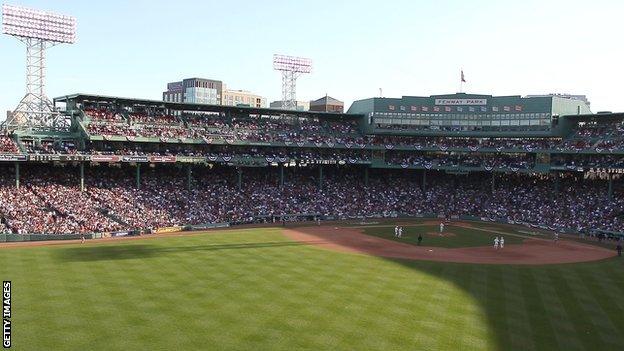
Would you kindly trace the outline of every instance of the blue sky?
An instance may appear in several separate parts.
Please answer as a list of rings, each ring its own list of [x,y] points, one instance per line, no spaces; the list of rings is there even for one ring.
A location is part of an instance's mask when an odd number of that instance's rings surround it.
[[[459,90],[459,70],[463,68],[468,82],[463,89],[468,92],[498,95],[518,94],[522,95],[556,92],[588,95],[594,112],[603,110],[624,111],[623,30],[620,25],[624,1],[534,1],[367,1],[304,1],[144,1],[15,1],[8,3],[73,15],[78,19],[78,42],[74,45],[57,46],[48,50],[47,93],[51,97],[77,92],[159,99],[167,82],[189,77],[221,79],[231,88],[249,90],[265,96],[271,101],[279,99],[281,94],[280,75],[272,69],[272,54],[279,53],[312,58],[314,65],[313,73],[298,79],[298,99],[314,99],[327,94],[345,101],[347,107],[354,100],[378,95],[380,87],[386,97],[451,93]],[[2,34],[0,41],[0,119],[4,118],[6,110],[13,109],[25,91],[25,48],[14,38]]]

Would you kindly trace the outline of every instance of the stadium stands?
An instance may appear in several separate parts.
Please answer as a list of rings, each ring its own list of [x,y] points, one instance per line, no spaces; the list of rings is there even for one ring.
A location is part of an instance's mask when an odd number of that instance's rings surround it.
[[[240,189],[237,183],[237,171],[232,167],[200,168],[194,169],[192,189],[187,188],[183,170],[163,166],[145,171],[140,188],[135,186],[131,167],[90,167],[87,171],[86,192],[80,192],[76,168],[31,166],[22,180],[24,185],[17,190],[5,170],[0,181],[0,210],[9,229],[15,232],[36,233],[73,233],[155,228],[166,226],[227,222],[248,223],[279,220],[280,216],[304,215],[308,220],[316,216],[339,218],[348,218],[365,216],[420,215],[426,214],[465,215],[548,226],[554,229],[571,229],[588,232],[592,229],[624,231],[624,198],[619,191],[614,200],[609,200],[604,182],[582,180],[579,176],[561,177],[559,189],[554,189],[552,177],[514,174],[496,176],[493,187],[487,174],[480,173],[465,175],[450,175],[439,172],[431,173],[423,188],[420,173],[397,170],[375,170],[366,186],[360,170],[348,167],[329,167],[325,169],[322,189],[318,188],[318,172],[316,168],[287,168],[283,187],[279,182],[278,168],[273,167],[261,172],[243,172]]]
[[[146,230],[170,226],[196,225],[221,222],[248,223],[278,220],[284,216],[303,218],[346,218],[368,216],[470,216],[487,220],[513,221],[560,230],[589,233],[598,230],[624,232],[624,207],[620,177],[624,172],[624,116],[612,115],[599,119],[594,116],[563,118],[561,130],[540,137],[491,133],[479,134],[457,130],[424,134],[386,131],[382,134],[372,134],[363,127],[366,116],[307,112],[285,113],[274,110],[188,105],[189,110],[170,111],[156,102],[86,97],[99,103],[69,101],[75,121],[67,132],[0,135],[0,232],[56,234]]]
[[[17,145],[11,137],[4,135],[0,135],[0,153],[15,153],[19,152],[19,149]]]

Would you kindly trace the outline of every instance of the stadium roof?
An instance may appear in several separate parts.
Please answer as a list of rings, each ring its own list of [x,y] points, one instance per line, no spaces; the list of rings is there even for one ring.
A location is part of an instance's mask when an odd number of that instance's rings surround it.
[[[125,104],[147,105],[160,107],[172,110],[185,111],[218,112],[224,112],[244,114],[271,115],[287,115],[310,118],[313,117],[329,119],[352,118],[361,118],[362,114],[350,114],[319,111],[304,111],[286,110],[274,108],[262,108],[239,106],[216,105],[188,103],[168,102],[158,100],[142,99],[97,95],[77,93],[73,94],[54,98],[54,103],[61,102],[66,103],[70,101],[81,102],[113,102]]]
[[[619,112],[615,113],[611,112],[599,112],[595,114],[588,114],[568,115],[564,117],[571,120],[588,122],[589,121],[611,121],[624,120],[624,112]]]
[[[324,96],[316,100],[310,101],[311,104],[320,105],[329,104],[333,104],[333,105],[337,104],[341,105],[344,103],[343,102],[334,98],[330,96]]]

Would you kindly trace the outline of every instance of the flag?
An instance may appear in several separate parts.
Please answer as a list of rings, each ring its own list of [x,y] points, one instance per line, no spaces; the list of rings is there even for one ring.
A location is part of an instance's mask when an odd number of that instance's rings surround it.
[[[463,70],[461,70],[461,82],[465,82],[464,83],[466,82]]]

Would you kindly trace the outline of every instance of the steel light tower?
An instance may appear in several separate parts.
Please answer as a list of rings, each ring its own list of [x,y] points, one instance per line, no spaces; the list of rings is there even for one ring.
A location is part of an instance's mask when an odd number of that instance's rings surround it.
[[[302,74],[311,72],[312,68],[312,63],[311,59],[274,54],[273,61],[273,65],[274,69],[282,72],[282,98],[283,108],[289,110],[295,110],[297,106],[296,95],[296,79]]]
[[[45,49],[62,43],[73,44],[76,39],[76,19],[72,17],[21,7],[4,4],[2,8],[3,18],[2,22],[4,34],[13,36],[26,44],[26,94],[22,99],[7,122],[7,126],[11,128],[50,127],[66,127],[66,121],[55,111],[52,103],[45,94]]]

